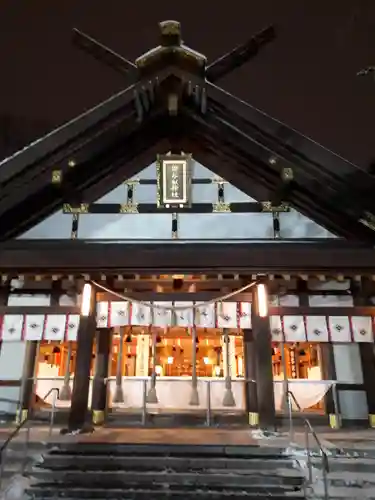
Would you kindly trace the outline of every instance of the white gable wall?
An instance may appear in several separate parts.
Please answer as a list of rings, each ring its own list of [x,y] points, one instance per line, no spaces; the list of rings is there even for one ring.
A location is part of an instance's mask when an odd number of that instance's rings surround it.
[[[178,233],[179,239],[195,240],[216,239],[232,240],[237,239],[273,239],[273,223],[271,214],[238,214],[227,213],[223,214],[178,214]],[[111,239],[134,240],[140,239],[155,240],[171,239],[171,214],[86,214],[80,216],[78,237],[84,239]],[[281,232],[281,238],[321,238],[334,237],[326,230],[295,211],[280,214]],[[38,238],[47,239],[70,238],[72,217],[59,211],[21,236],[21,238]],[[217,190],[215,184],[195,185],[192,189],[193,202],[210,203],[217,203]],[[137,185],[134,194],[134,203],[156,203],[156,185]],[[225,184],[225,202],[255,201],[230,184]],[[118,187],[100,199],[97,203],[125,203],[126,189],[123,185]],[[215,174],[196,162],[193,178],[212,178]],[[139,173],[135,178],[156,179],[156,168],[154,164]]]

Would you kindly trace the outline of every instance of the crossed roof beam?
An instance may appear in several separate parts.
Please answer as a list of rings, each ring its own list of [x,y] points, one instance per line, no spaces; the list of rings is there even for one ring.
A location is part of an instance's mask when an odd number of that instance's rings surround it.
[[[205,71],[205,76],[208,81],[215,82],[228,75],[257,56],[260,50],[275,39],[276,35],[274,26],[269,26],[258,33],[252,36],[242,44],[216,59],[215,61],[208,65]],[[76,46],[107,66],[124,75],[132,81],[136,81],[138,77],[137,65],[85,33],[77,29],[73,29],[73,42]]]

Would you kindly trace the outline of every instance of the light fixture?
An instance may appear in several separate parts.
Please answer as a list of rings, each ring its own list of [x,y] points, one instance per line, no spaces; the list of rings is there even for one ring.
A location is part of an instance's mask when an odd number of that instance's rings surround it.
[[[216,365],[214,370],[216,378],[217,377],[219,377],[221,372],[221,367],[218,365]]]
[[[203,360],[205,365],[207,365],[211,362],[210,361],[208,357],[204,357]]]
[[[167,362],[169,365],[173,364],[174,358],[171,356],[169,356],[167,360]]]
[[[155,374],[160,376],[162,372],[162,367],[160,365],[156,365],[155,368]]]
[[[266,285],[260,282],[257,286],[257,302],[258,316],[262,318],[267,317],[268,313],[268,301]]]
[[[83,290],[82,296],[81,307],[81,316],[85,316],[86,317],[90,315],[91,309],[91,307],[92,285],[88,283],[85,283]]]

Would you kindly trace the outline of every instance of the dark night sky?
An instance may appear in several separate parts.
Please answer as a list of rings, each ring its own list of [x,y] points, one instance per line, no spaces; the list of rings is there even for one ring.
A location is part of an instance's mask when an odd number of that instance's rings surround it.
[[[225,88],[347,158],[363,166],[375,157],[375,82],[370,78],[358,78],[354,75],[359,69],[375,63],[375,0],[235,0],[227,1],[191,0],[187,2],[175,0],[49,0],[0,0],[0,116],[15,116],[20,127],[14,133],[22,135],[22,127],[32,136],[38,130],[54,127],[75,116],[121,89],[124,83],[121,77],[71,45],[71,27],[79,28],[130,59],[134,58],[158,43],[157,21],[168,19],[181,20],[184,43],[207,55],[210,61],[269,24],[274,23],[278,26],[278,38],[253,61],[220,83]]]

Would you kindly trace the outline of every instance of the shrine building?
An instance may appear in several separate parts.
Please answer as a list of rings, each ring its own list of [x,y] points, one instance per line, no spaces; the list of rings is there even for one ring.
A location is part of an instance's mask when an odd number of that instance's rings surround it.
[[[375,359],[374,342],[375,292],[375,179],[371,175],[221,88],[219,80],[252,57],[275,36],[272,26],[214,62],[182,43],[179,22],[160,22],[160,44],[132,63],[81,32],[75,31],[75,44],[124,75],[124,90],[0,162],[0,411],[11,418],[24,418],[31,410],[43,415],[55,408],[71,429],[79,429],[91,419],[97,426],[114,417],[120,425],[142,414],[206,421],[208,410],[213,421],[246,423],[253,426],[272,427],[287,414],[286,395],[291,392],[298,403],[293,409],[332,427],[351,425],[375,426]]]

